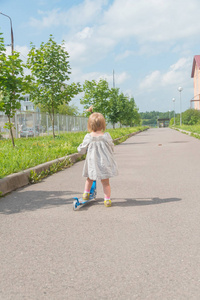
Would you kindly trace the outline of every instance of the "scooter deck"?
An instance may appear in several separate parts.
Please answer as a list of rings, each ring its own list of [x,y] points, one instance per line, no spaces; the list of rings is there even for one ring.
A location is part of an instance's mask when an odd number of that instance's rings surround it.
[[[84,206],[90,202],[91,201],[96,199],[94,197],[88,200],[83,200],[82,196],[81,198],[74,197],[73,200],[74,198],[73,205],[73,209],[76,210]]]

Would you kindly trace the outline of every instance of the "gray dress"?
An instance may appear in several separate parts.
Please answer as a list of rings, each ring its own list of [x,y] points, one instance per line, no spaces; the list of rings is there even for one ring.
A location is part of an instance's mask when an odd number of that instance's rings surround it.
[[[92,180],[103,179],[107,179],[114,176],[118,175],[118,170],[117,165],[115,161],[113,153],[114,149],[114,145],[110,135],[107,131],[104,135],[96,137],[92,137],[91,134],[87,134],[84,138],[83,143],[79,145],[78,150],[79,153],[84,154],[87,152],[87,156],[85,162],[83,170],[83,176],[88,177]]]

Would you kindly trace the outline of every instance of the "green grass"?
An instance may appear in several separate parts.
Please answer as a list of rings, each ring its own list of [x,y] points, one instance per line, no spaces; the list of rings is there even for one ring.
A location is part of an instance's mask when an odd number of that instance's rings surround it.
[[[177,128],[191,132],[195,134],[195,133],[200,134],[200,125],[187,125],[177,126],[176,124],[176,128]]]
[[[62,134],[56,137],[55,140],[50,136],[30,138],[26,139],[27,138],[15,139],[16,148],[13,148],[12,145],[11,140],[0,140],[0,179],[10,174],[18,172],[58,158],[77,152],[78,145],[82,142],[86,132],[78,132],[76,133],[68,133]],[[111,129],[107,130],[111,135],[113,139],[120,137],[139,130],[143,130],[147,127],[135,127],[131,128],[127,128]]]
[[[183,125],[180,127],[179,125],[179,128],[184,130],[189,131],[193,133],[197,133],[200,134],[200,125]]]

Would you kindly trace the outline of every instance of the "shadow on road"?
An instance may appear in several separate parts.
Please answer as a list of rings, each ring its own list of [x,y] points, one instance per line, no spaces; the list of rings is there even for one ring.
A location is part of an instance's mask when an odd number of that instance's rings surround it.
[[[112,202],[112,207],[125,207],[138,206],[155,205],[173,202],[181,201],[183,199],[179,198],[166,198],[160,199],[162,198],[153,197],[155,198],[139,198],[135,199],[131,198],[114,198]],[[97,199],[90,202],[86,205],[78,210],[79,211],[83,211],[87,210],[91,207],[95,205],[104,205],[104,200],[101,198],[97,198]]]
[[[35,211],[41,209],[47,209],[60,206],[67,205],[72,205],[74,196],[81,196],[81,192],[69,191],[30,191],[26,192],[19,192],[14,195],[12,193],[12,197],[7,196],[7,197],[0,199],[0,214],[4,214],[8,215],[12,214],[21,213],[29,211]],[[155,197],[153,198],[114,198],[112,202],[112,207],[126,207],[137,206],[154,205],[173,202],[180,201],[180,198],[165,198],[163,199]],[[104,205],[104,202],[102,198],[98,198],[95,200],[90,202],[85,206],[80,209],[85,210],[89,209],[92,205]]]
[[[126,142],[127,143],[122,143],[117,146],[121,146],[134,145],[139,145],[150,144],[147,142],[134,142],[130,143]]]
[[[54,207],[56,207],[68,204],[72,205],[73,199],[71,199],[75,196],[80,195],[81,197],[81,192],[71,191],[30,191],[26,192],[18,192],[9,197],[9,195],[4,198],[0,198],[0,214],[7,214],[7,215],[11,214],[22,213],[28,211],[35,211],[41,209],[48,209]]]
[[[151,205],[155,205],[160,204],[174,202],[183,200],[180,198],[163,198],[163,199],[156,197],[153,198],[139,198],[135,199],[129,198],[122,199],[124,198],[119,199],[115,199],[115,201],[113,201],[113,206],[123,206],[121,207],[130,206],[140,206]]]

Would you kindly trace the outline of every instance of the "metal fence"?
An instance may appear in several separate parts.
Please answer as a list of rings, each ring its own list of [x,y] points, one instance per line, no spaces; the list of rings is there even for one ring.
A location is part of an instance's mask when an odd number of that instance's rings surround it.
[[[14,137],[18,138],[23,137],[43,136],[52,134],[53,130],[51,121],[49,115],[45,113],[33,112],[17,112],[14,117],[12,121],[14,124]],[[72,116],[56,114],[54,121],[54,129],[57,134],[64,132],[68,132],[87,131],[87,122],[88,118],[86,117]],[[4,128],[5,125],[8,121],[6,115],[0,115],[0,134],[5,138],[9,138],[9,130]],[[112,128],[112,124],[107,124],[107,128]],[[115,124],[115,128],[119,127],[119,124]]]

